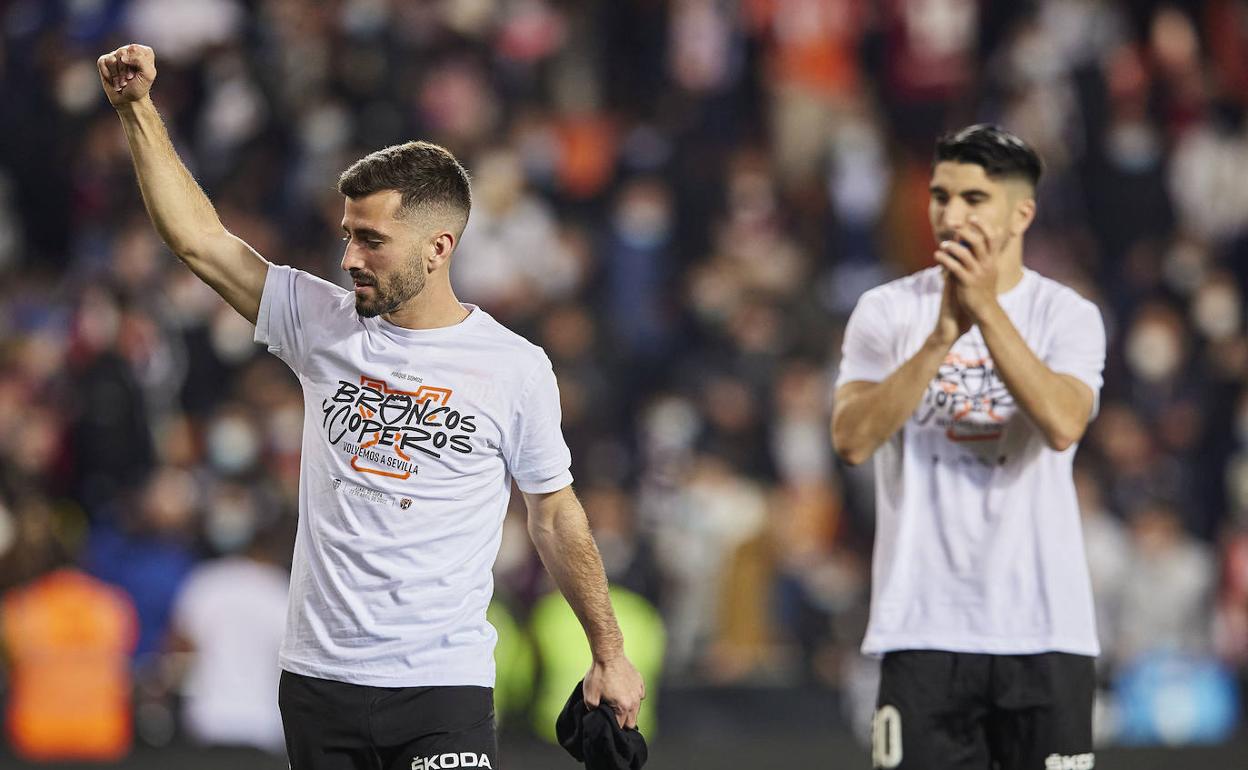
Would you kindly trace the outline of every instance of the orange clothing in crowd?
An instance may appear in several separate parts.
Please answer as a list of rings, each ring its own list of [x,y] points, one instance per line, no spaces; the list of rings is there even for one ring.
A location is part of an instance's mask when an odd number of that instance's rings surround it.
[[[132,739],[130,655],[137,641],[137,618],[132,602],[122,591],[72,568],[63,568],[9,592],[3,599],[2,633],[11,666],[12,687],[7,713],[7,728],[12,747],[19,756],[35,760],[114,760],[128,753]]]
[[[767,36],[772,42],[769,58],[770,72],[780,84],[798,86],[835,98],[849,97],[859,91],[861,74],[858,62],[858,45],[866,27],[869,5],[861,0],[747,0],[744,10],[749,28]]]

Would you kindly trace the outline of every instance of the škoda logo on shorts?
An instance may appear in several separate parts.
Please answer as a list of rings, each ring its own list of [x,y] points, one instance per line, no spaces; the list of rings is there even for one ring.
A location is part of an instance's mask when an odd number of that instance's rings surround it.
[[[1067,755],[1051,754],[1045,758],[1045,770],[1093,770],[1095,766],[1095,760],[1093,752],[1074,755]]]
[[[411,764],[411,770],[446,770],[456,768],[492,768],[488,755],[467,752],[449,753],[427,757],[414,757]]]

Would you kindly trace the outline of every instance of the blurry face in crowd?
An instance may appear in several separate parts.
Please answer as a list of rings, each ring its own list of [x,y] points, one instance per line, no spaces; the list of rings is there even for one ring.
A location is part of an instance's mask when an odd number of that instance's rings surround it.
[[[929,189],[929,218],[936,241],[959,240],[963,232],[969,229],[968,220],[972,215],[976,216],[980,224],[996,235],[994,250],[998,255],[1004,249],[1017,243],[1017,236],[1021,236],[1034,217],[1035,206],[1030,185],[1022,179],[989,177],[981,165],[943,160],[934,167]]]
[[[356,310],[362,317],[373,317],[393,312],[425,289],[427,277],[427,255],[433,236],[415,215],[407,214],[396,217],[401,204],[400,192],[393,190],[386,190],[355,199],[346,198],[342,224],[346,246],[341,265],[353,278]]]

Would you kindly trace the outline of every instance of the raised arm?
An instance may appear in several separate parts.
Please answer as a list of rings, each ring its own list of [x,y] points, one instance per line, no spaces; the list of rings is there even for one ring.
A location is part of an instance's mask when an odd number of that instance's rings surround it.
[[[901,428],[914,411],[927,388],[954,343],[970,326],[969,320],[956,301],[951,282],[947,277],[937,324],[920,349],[905,363],[880,382],[851,381],[842,385],[835,394],[831,429],[833,444],[838,455],[848,464],[857,465],[870,457],[876,449]]]
[[[268,263],[246,243],[226,230],[211,203],[177,155],[162,121],[149,95],[156,75],[154,51],[149,47],[131,44],[100,57],[97,62],[103,88],[122,121],[145,206],[159,235],[174,254],[253,325],[257,319]]]
[[[581,623],[589,641],[593,663],[584,680],[583,694],[586,704],[593,708],[603,700],[611,706],[622,727],[635,727],[641,700],[645,698],[645,687],[641,676],[625,655],[623,640],[608,594],[607,580],[600,555],[590,532],[586,515],[572,488],[568,486],[558,491],[542,494],[524,493],[528,514],[528,531],[544,564]]]

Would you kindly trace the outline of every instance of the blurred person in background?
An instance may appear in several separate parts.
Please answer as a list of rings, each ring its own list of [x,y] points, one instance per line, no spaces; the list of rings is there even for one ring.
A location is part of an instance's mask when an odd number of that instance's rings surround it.
[[[1132,557],[1130,536],[1122,522],[1108,510],[1102,497],[1102,486],[1095,474],[1086,468],[1075,467],[1074,478],[1082,524],[1082,529],[1096,612],[1098,639],[1103,648],[1112,650],[1117,646],[1118,614],[1128,583],[1128,567]],[[1097,661],[1102,666],[1112,663],[1106,655]]]
[[[980,124],[944,135],[937,143],[928,192],[936,265],[873,290],[861,297],[848,322],[835,400],[831,437],[840,456],[852,465],[876,456],[878,514],[870,616],[863,652],[883,656],[872,760],[877,768],[1031,768],[1059,762],[1091,765],[1094,659],[1099,650],[1072,469],[1075,449],[1095,411],[1105,359],[1105,333],[1098,308],[1068,288],[1023,267],[1023,237],[1036,215],[1035,190],[1043,168],[1038,154],[1019,138],[996,126]]]
[[[1222,659],[1239,670],[1241,696],[1248,693],[1248,610],[1248,528],[1241,519],[1226,536],[1223,549],[1224,557],[1224,578],[1219,591],[1215,630],[1216,649]]]
[[[724,626],[747,627],[752,636],[758,634],[758,603],[724,601],[724,588],[731,576],[728,572],[735,553],[758,537],[766,523],[766,498],[761,484],[747,477],[729,460],[710,453],[698,453],[680,471],[671,489],[666,490],[651,502],[658,517],[654,533],[656,556],[664,581],[664,614],[669,618],[667,660],[673,676],[703,675],[725,682],[741,675],[740,667],[731,655],[708,655],[710,650],[734,647],[720,638]],[[726,621],[724,614],[747,614],[746,623]]]
[[[122,351],[121,338],[123,309],[115,294],[102,287],[92,287],[84,292],[76,314],[69,357],[74,389],[82,406],[74,416],[72,429],[76,438],[73,448],[77,466],[75,480],[80,498],[86,500],[106,500],[123,492],[131,485],[141,482],[153,465],[152,437],[147,423],[141,385]]]
[[[1154,499],[1140,505],[1130,516],[1131,552],[1126,568],[1116,622],[1117,637],[1113,655],[1120,667],[1147,653],[1160,651],[1199,655],[1209,654],[1211,644],[1211,609],[1216,578],[1216,567],[1211,549],[1186,533],[1174,506],[1163,500]]]
[[[475,165],[475,213],[465,228],[452,271],[453,283],[481,304],[492,307],[502,317],[532,315],[534,307],[546,297],[567,295],[578,279],[574,258],[559,242],[555,218],[549,204],[526,188],[524,172],[518,154],[509,150],[498,150],[485,154]]]
[[[57,530],[60,519],[39,496],[24,496],[13,506],[15,532],[2,568],[6,578],[20,580],[0,597],[0,640],[4,644],[8,679],[6,715],[7,736],[16,755],[32,761],[117,761],[129,752],[134,734],[131,706],[131,655],[140,636],[135,606],[125,592],[82,571],[74,562],[74,553]]]
[[[610,704],[621,727],[634,728],[645,685],[628,658],[584,511],[571,488],[570,456],[560,431],[557,384],[545,353],[454,296],[449,277],[451,258],[467,223],[471,200],[466,172],[446,149],[424,142],[411,142],[371,153],[341,175],[346,249],[341,265],[353,279],[353,293],[299,270],[271,264],[227,229],[176,153],[149,94],[156,75],[154,50],[133,43],[97,59],[99,78],[125,129],[143,198],[157,231],[173,252],[255,327],[255,337],[294,370],[304,386],[305,416],[299,516],[279,693],[288,755],[294,768],[419,767],[446,757],[483,767],[498,766],[492,699],[494,631],[485,618],[493,583],[490,574],[514,477],[528,504],[530,536],[588,636],[593,660],[582,684],[587,705]]]
[[[249,746],[280,755],[284,748],[281,718],[277,705],[279,671],[275,666],[284,632],[289,580],[284,561],[294,539],[283,518],[252,534],[261,525],[258,497],[245,488],[225,488],[214,497],[208,513],[233,524],[219,524],[209,533],[222,557],[201,562],[185,579],[174,604],[168,648],[187,662],[179,689],[182,696],[182,718],[190,737],[198,744],[213,746]],[[228,528],[238,533],[227,537],[221,533]]]
[[[174,599],[196,560],[193,541],[200,514],[200,489],[190,472],[168,466],[162,466],[152,471],[132,498],[123,498],[114,509],[107,512],[109,521],[98,521],[90,528],[83,563],[92,575],[123,589],[131,598],[138,611],[139,634],[135,652],[137,666],[148,669],[156,663],[168,625]]]

